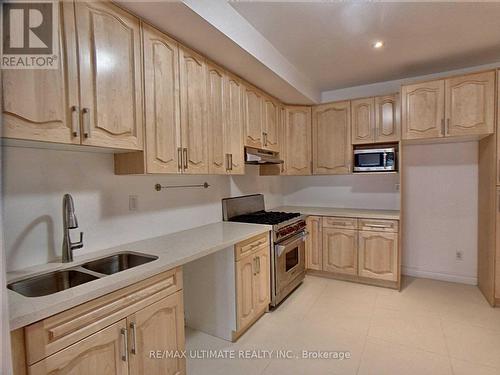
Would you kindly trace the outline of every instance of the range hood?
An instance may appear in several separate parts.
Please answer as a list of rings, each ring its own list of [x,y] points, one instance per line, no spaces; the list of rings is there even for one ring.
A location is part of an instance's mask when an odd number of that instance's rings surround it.
[[[269,164],[282,164],[283,160],[279,159],[279,154],[276,152],[264,150],[259,149],[250,147],[245,147],[245,163],[248,164],[258,165]]]

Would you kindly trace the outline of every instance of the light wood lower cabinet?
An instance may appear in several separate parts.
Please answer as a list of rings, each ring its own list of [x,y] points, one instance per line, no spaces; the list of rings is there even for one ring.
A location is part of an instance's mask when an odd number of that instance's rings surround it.
[[[377,232],[359,231],[359,276],[391,281],[396,281],[398,278],[398,233],[393,233]]]
[[[354,275],[358,274],[358,245],[358,233],[354,230],[348,230],[333,228],[323,228],[323,270],[326,271]]]
[[[124,319],[84,339],[29,367],[28,374],[32,375],[59,374],[83,374],[124,375],[129,374],[127,344],[127,327],[126,320]]]
[[[400,267],[399,224],[398,220],[310,216],[307,220],[307,228],[309,235],[306,244],[307,269],[312,273],[328,277],[400,289]]]
[[[309,234],[306,240],[306,268],[316,270],[322,270],[323,264],[323,256],[322,243],[323,239],[322,234],[322,218],[315,216],[309,216],[306,221]]]
[[[130,352],[129,358],[130,366],[130,374],[166,374],[179,375],[185,373],[185,361],[179,356],[174,356],[171,358],[163,358],[159,359],[150,357],[150,353],[159,350],[171,351],[173,354],[181,348],[185,346],[184,323],[184,315],[182,299],[182,292],[179,291],[141,310],[127,318],[127,324],[129,328],[128,345]]]
[[[268,239],[269,233],[264,234],[266,235],[258,236],[235,246],[235,258],[238,259],[235,263],[236,283],[236,306],[237,330],[236,335],[240,334],[247,328],[261,315],[266,311],[270,302],[270,244]]]
[[[19,369],[19,373],[40,374],[125,374],[178,375],[185,374],[185,360],[179,357],[165,358],[150,358],[150,351],[165,350],[174,352],[184,350],[184,319],[182,281],[182,270],[178,268],[152,277],[135,284],[90,301],[23,328],[24,340],[16,340],[13,352],[26,358],[27,369]]]

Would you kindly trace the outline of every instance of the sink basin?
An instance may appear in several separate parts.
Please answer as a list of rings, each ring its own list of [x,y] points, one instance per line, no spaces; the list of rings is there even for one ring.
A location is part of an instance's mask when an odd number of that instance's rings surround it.
[[[98,279],[98,277],[89,274],[74,270],[64,270],[62,271],[56,271],[11,283],[7,285],[8,288],[27,297],[37,297],[49,295],[67,289]]]
[[[135,267],[158,259],[158,257],[144,254],[140,254],[129,252],[123,252],[107,257],[95,260],[81,265],[85,269],[103,274],[109,275]]]

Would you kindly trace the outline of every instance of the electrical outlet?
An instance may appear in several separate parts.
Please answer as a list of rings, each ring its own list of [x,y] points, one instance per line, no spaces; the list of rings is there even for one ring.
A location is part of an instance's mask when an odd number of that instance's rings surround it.
[[[398,192],[400,191],[400,185],[401,184],[397,183],[395,185],[395,191]]]
[[[456,251],[456,260],[458,261],[462,261],[463,259],[463,252],[459,250],[460,251]]]
[[[136,211],[138,208],[138,196],[136,195],[129,195],[129,211]]]

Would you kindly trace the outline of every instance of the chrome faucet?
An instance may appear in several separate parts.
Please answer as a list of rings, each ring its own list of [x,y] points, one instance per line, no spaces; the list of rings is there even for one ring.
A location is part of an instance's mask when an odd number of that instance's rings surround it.
[[[73,262],[73,249],[79,249],[83,247],[83,232],[80,232],[80,238],[79,242],[71,242],[70,234],[69,230],[78,228],[78,222],[75,213],[73,199],[70,194],[65,194],[63,198],[63,229],[64,235],[62,249],[62,263]]]

